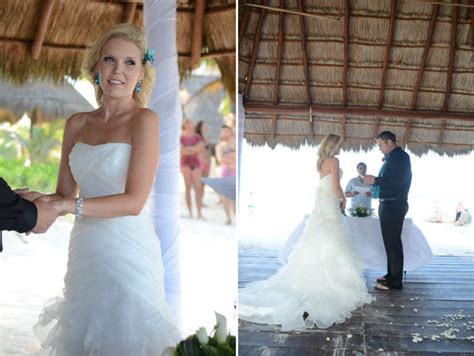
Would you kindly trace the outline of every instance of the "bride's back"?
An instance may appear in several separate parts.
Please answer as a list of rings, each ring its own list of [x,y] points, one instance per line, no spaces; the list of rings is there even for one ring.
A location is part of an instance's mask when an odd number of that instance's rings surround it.
[[[338,169],[339,164],[337,158],[333,157],[329,157],[324,159],[321,165],[321,168],[319,172],[320,176],[320,179],[332,173],[334,168]]]

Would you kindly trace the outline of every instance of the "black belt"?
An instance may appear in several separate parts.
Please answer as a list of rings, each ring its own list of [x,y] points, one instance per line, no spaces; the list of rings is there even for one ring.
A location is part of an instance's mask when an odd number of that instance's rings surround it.
[[[402,202],[406,202],[406,200],[399,199],[395,198],[380,198],[379,201],[381,202],[396,201]]]

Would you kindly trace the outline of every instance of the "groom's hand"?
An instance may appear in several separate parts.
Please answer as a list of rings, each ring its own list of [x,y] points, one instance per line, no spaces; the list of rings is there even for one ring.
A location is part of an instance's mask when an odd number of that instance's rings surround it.
[[[43,196],[43,194],[35,191],[28,191],[24,193],[17,193],[24,199],[25,199],[29,201],[33,201]]]
[[[370,184],[368,185],[373,185],[375,182],[375,177],[372,175],[366,175],[363,179],[365,183]]]
[[[42,233],[46,232],[49,228],[55,221],[59,214],[59,210],[51,204],[38,200],[32,202],[36,205],[38,214],[37,218],[37,222],[35,226],[32,231],[34,233]]]

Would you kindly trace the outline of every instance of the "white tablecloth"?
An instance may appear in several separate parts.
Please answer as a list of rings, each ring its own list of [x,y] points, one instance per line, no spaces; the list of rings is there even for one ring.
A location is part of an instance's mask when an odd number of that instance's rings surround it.
[[[353,217],[346,217],[346,221],[349,228],[352,233],[350,237],[352,241],[354,249],[363,260],[367,269],[371,269],[385,271],[387,267],[387,261],[378,217],[367,217],[363,218]],[[404,271],[411,271],[428,265],[431,263],[433,256],[431,249],[427,242],[425,237],[421,231],[413,222],[411,218],[406,218],[404,222],[402,233],[402,239],[404,254]],[[287,263],[287,258],[294,245],[302,234],[308,216],[307,214],[289,237],[280,253],[279,257],[280,263]]]

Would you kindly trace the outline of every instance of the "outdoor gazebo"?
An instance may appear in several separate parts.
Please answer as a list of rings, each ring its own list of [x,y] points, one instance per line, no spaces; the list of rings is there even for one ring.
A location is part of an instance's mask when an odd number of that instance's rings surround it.
[[[305,144],[318,145],[326,133],[336,133],[344,136],[344,150],[368,150],[374,146],[374,139],[379,132],[389,129],[395,133],[401,146],[420,156],[430,150],[450,156],[472,152],[474,146],[474,2],[465,0],[453,2],[385,0],[329,0],[315,1],[293,0],[256,0],[239,5],[239,59],[238,90],[241,96],[244,114],[243,137],[253,146],[286,146],[296,149]],[[299,331],[284,331],[278,326],[239,321],[239,353],[251,355],[323,355],[348,354],[369,355],[380,354],[449,353],[470,354],[473,350],[471,325],[473,321],[474,264],[471,256],[435,256],[430,265],[407,273],[403,291],[399,293],[376,293],[376,301],[353,312],[350,320],[324,329],[312,328]],[[253,244],[239,251],[239,286],[271,277],[281,267],[277,251]],[[369,290],[373,289],[378,272],[366,270],[365,276]],[[284,185],[283,189],[291,189],[291,183]],[[466,194],[473,191],[466,186]]]
[[[267,144],[272,147],[280,144],[296,148],[305,143],[318,144],[324,135],[330,131],[345,136],[345,149],[366,150],[372,146],[377,133],[383,130],[391,130],[398,136],[401,145],[418,155],[430,150],[449,155],[466,153],[474,149],[474,4],[471,0],[443,4],[432,1],[332,1],[305,2],[301,0],[266,0],[253,4],[244,4],[240,7],[238,92],[242,94],[245,111],[245,126],[244,137],[253,145]]]

